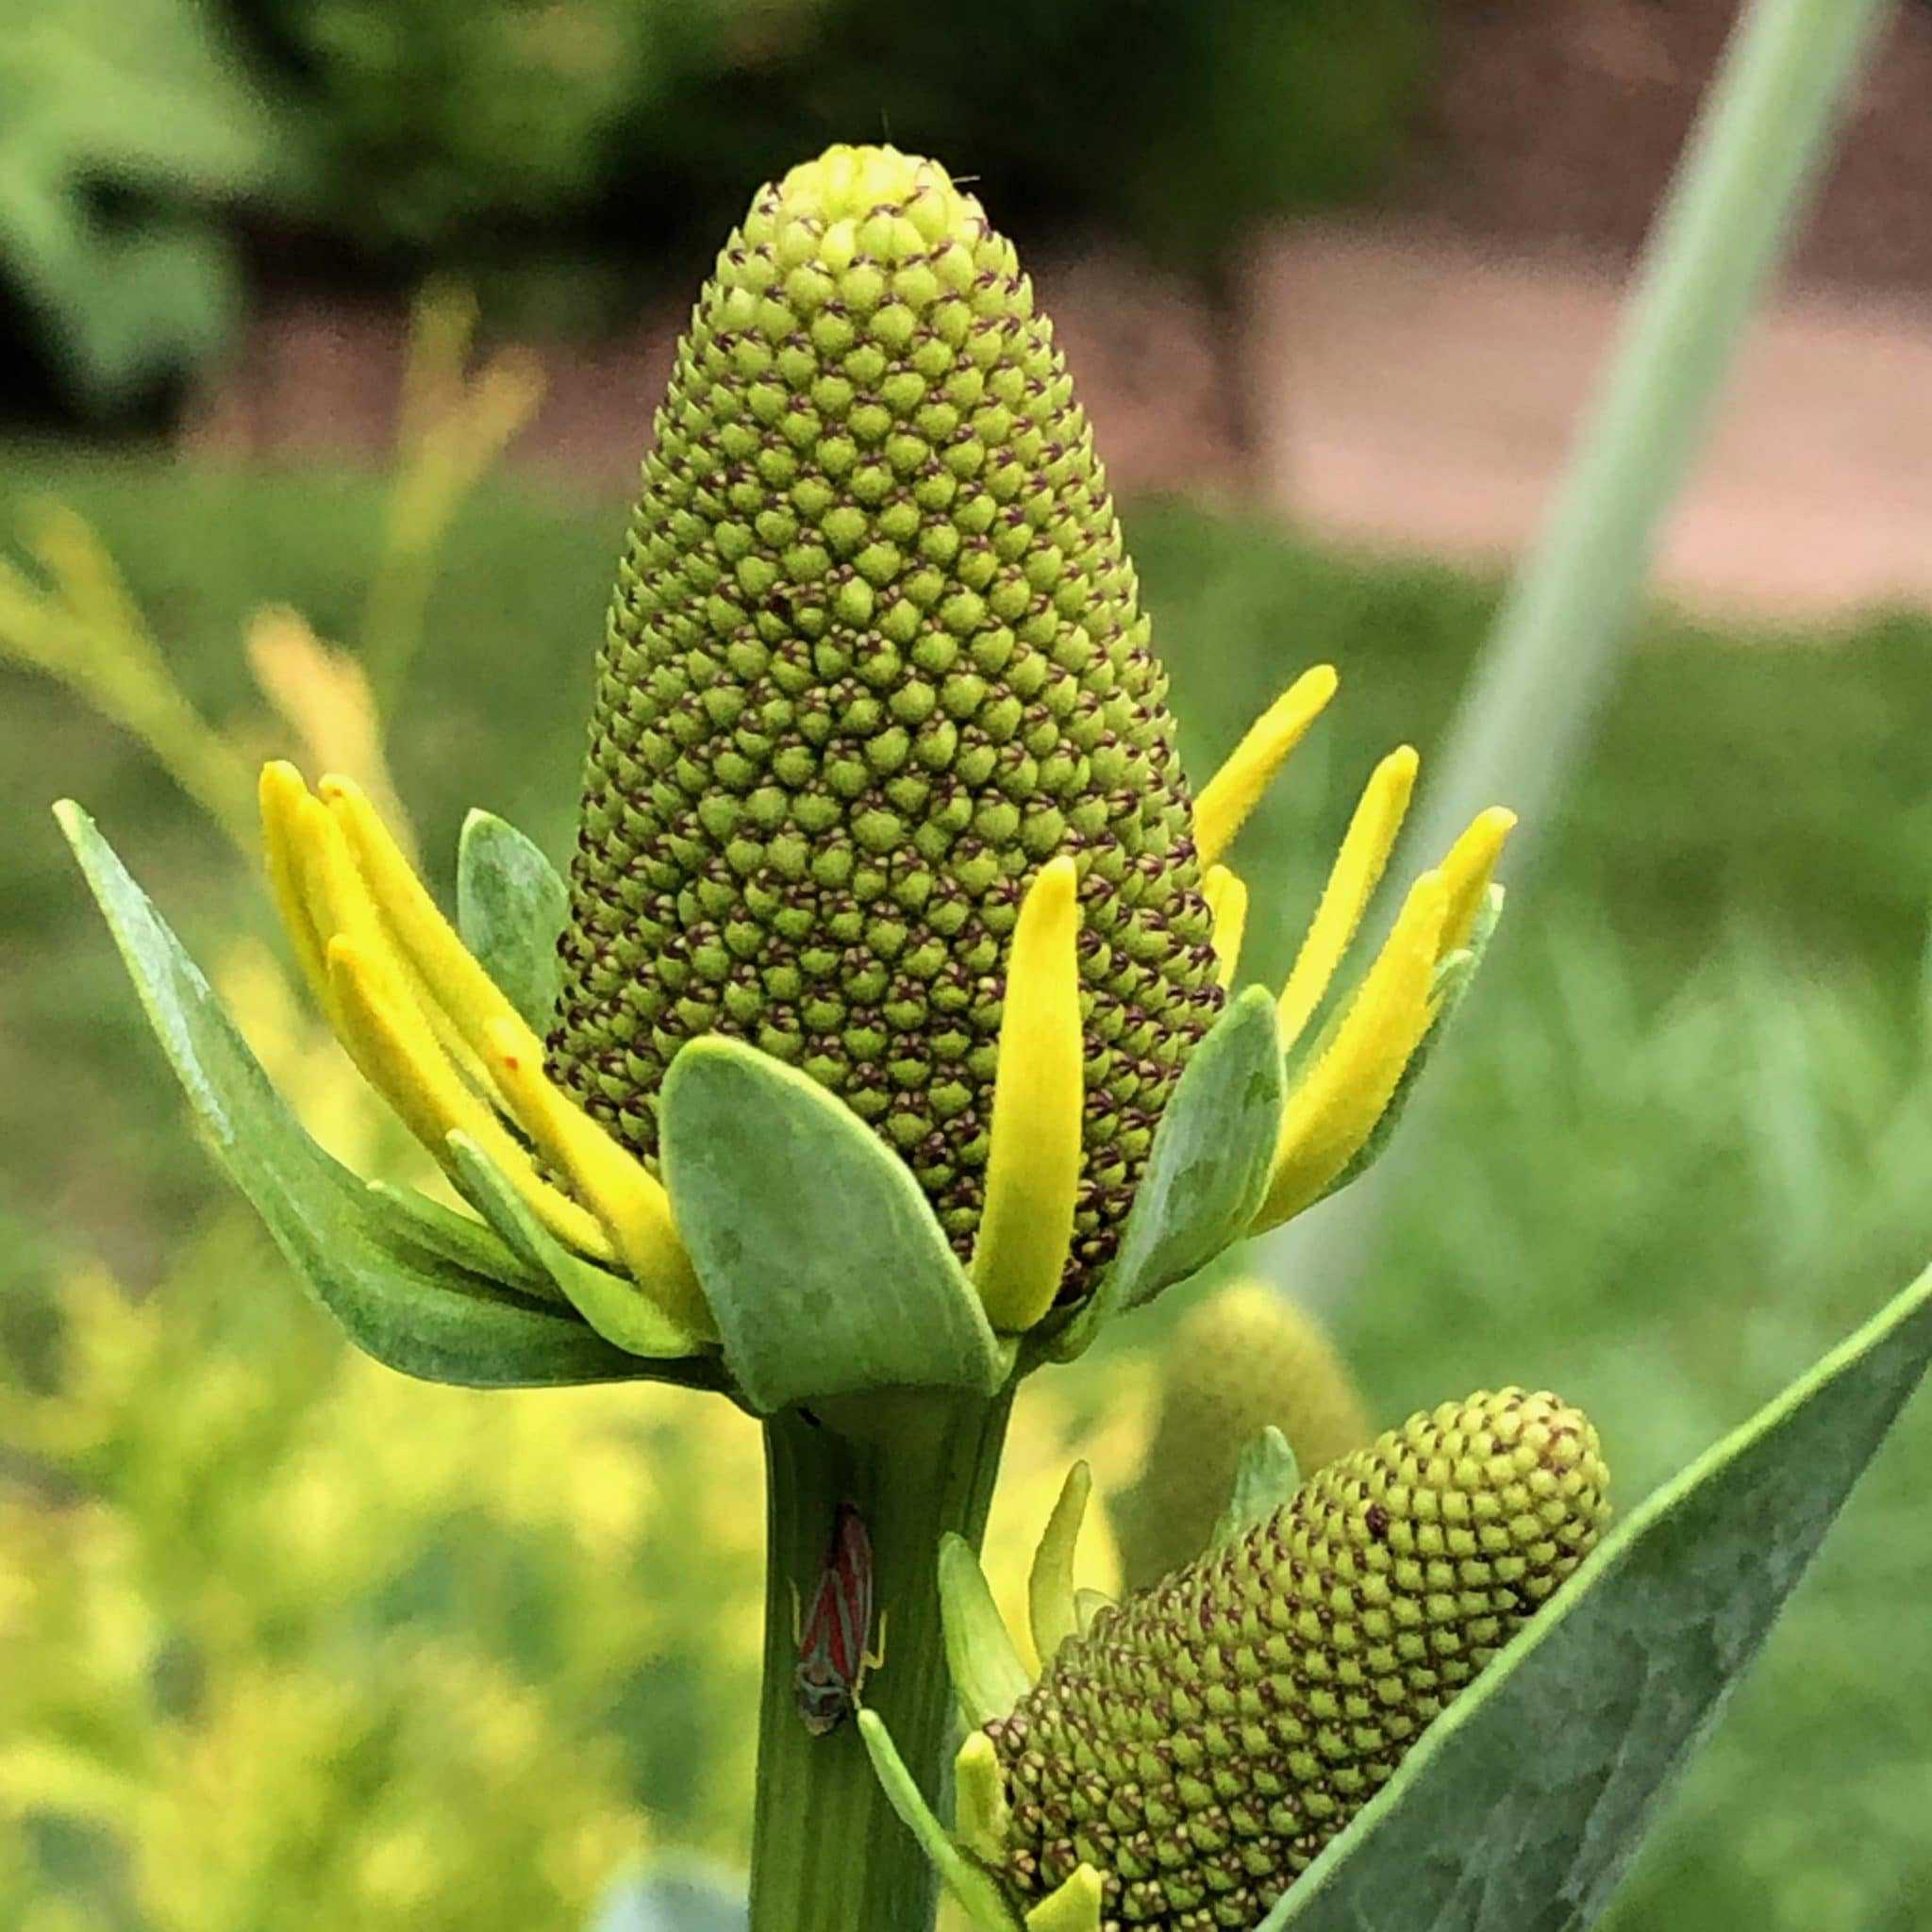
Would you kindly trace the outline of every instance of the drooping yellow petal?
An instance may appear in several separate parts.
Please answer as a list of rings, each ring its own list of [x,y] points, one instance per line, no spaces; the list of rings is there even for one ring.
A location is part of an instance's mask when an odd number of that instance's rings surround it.
[[[1084,1079],[1077,958],[1078,910],[1074,861],[1063,855],[1043,867],[1025,894],[1011,941],[998,1053],[984,1203],[970,1270],[994,1328],[1014,1334],[1031,1327],[1050,1307],[1060,1284],[1071,1244],[1080,1169]]]
[[[447,1136],[456,1129],[470,1137],[517,1191],[546,1227],[576,1251],[605,1262],[614,1258],[610,1243],[591,1213],[541,1179],[528,1154],[483,1102],[457,1076],[400,976],[386,969],[381,956],[355,938],[340,933],[327,945],[329,977],[341,1040],[366,1078],[389,1102],[418,1140],[441,1161],[448,1160]]]
[[[1320,665],[1304,674],[1257,722],[1196,797],[1193,813],[1195,843],[1204,869],[1219,860],[1278,769],[1334,694],[1340,681],[1333,666]]]
[[[383,918],[366,876],[358,864],[341,819],[306,791],[293,801],[291,823],[298,874],[312,923],[325,949],[337,934],[351,938],[375,968],[406,989],[411,1007],[425,1023],[441,1049],[472,1089],[489,1091],[482,1058],[396,942]],[[341,1020],[332,1003],[325,1008],[340,1032]]]
[[[303,887],[297,822],[302,802],[308,799],[308,788],[296,768],[285,760],[265,763],[259,778],[258,793],[266,868],[274,900],[306,981],[325,1012],[329,1002],[325,940],[316,927]]]
[[[487,1063],[491,1056],[487,1034],[494,1024],[513,1028],[521,1054],[541,1060],[542,1045],[467,948],[439,908],[359,787],[341,775],[325,775],[318,789],[334,821],[340,825],[386,930],[471,1052]]]
[[[1217,981],[1224,991],[1230,987],[1237,972],[1250,897],[1245,883],[1225,865],[1208,867],[1200,886],[1212,920],[1211,944],[1217,959]]]
[[[1479,813],[1457,841],[1440,866],[1448,890],[1448,907],[1440,944],[1444,957],[1467,943],[1506,841],[1518,821],[1515,812],[1494,806]]]
[[[1420,762],[1415,748],[1404,745],[1384,758],[1371,776],[1355,811],[1313,919],[1277,1005],[1284,1051],[1292,1046],[1325,993],[1354,935],[1383,872],[1407,809]]]
[[[1274,1174],[1250,1232],[1271,1228],[1309,1206],[1346,1167],[1389,1105],[1398,1081],[1431,1022],[1429,993],[1447,910],[1448,889],[1441,872],[1430,872],[1416,881],[1388,941],[1322,1056],[1291,1092],[1284,1105]]]
[[[544,1074],[541,1053],[528,1028],[496,1020],[486,1024],[487,1063],[495,1084],[518,1123],[601,1223],[625,1269],[661,1309],[706,1340],[718,1335],[691,1260],[675,1226],[667,1191],[660,1181]]]

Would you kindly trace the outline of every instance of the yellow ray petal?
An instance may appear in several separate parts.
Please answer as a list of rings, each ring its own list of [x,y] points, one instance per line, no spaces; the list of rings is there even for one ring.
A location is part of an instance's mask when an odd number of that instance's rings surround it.
[[[1403,745],[1384,758],[1371,776],[1355,811],[1316,912],[1277,1005],[1284,1051],[1293,1045],[1331,983],[1383,872],[1407,809],[1420,760],[1415,748]]]
[[[394,941],[351,848],[341,819],[306,791],[294,801],[291,824],[298,871],[311,920],[325,950],[334,935],[350,937],[382,974],[406,989],[411,1006],[427,1024],[442,1051],[472,1088],[488,1092],[489,1084],[482,1058]],[[340,1017],[331,1004],[325,1008],[341,1032]]]
[[[343,1042],[364,1074],[440,1163],[448,1159],[447,1136],[456,1129],[469,1136],[513,1186],[546,1227],[576,1251],[605,1262],[613,1259],[611,1245],[592,1214],[541,1179],[527,1152],[456,1074],[399,977],[385,970],[381,958],[355,938],[340,934],[328,942],[328,971]]]
[[[1252,727],[1196,797],[1193,815],[1195,843],[1204,869],[1219,860],[1278,769],[1334,694],[1340,681],[1332,666],[1321,665],[1309,670],[1283,693]]]
[[[1250,1231],[1259,1232],[1282,1223],[1313,1202],[1357,1153],[1390,1103],[1402,1074],[1430,1024],[1429,993],[1447,909],[1448,889],[1440,871],[1417,879],[1388,941],[1322,1056],[1287,1097],[1270,1189]]]
[[[340,825],[385,928],[469,1050],[487,1065],[492,1056],[488,1036],[492,1025],[505,1024],[515,1031],[519,1053],[541,1062],[542,1046],[446,920],[359,787],[349,779],[334,774],[323,777],[318,790],[336,824]]]
[[[541,1052],[527,1028],[495,1021],[487,1024],[488,1066],[517,1122],[600,1222],[625,1268],[658,1307],[707,1341],[717,1339],[717,1332],[689,1256],[674,1223],[669,1196],[661,1182],[544,1074]]]
[[[1515,812],[1494,806],[1477,815],[1440,865],[1448,891],[1448,905],[1441,942],[1441,952],[1445,957],[1467,942],[1507,839],[1518,821]]]
[[[317,930],[303,887],[297,821],[302,802],[308,799],[308,789],[297,769],[286,760],[265,763],[259,778],[258,793],[266,868],[274,900],[306,981],[325,1011],[329,1010],[329,994],[324,937]]]
[[[1081,1159],[1084,1071],[1077,958],[1078,908],[1074,862],[1063,855],[1043,867],[1025,894],[1011,941],[998,1053],[984,1203],[970,1270],[994,1327],[1013,1334],[1029,1328],[1046,1312],[1058,1290],[1071,1244]]]
[[[1217,981],[1224,991],[1230,987],[1237,972],[1250,897],[1245,883],[1225,865],[1208,867],[1200,886],[1212,920],[1211,944],[1217,959]]]

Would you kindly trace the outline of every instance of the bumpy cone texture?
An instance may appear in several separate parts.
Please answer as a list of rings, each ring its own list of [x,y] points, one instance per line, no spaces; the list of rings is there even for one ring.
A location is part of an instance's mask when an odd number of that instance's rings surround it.
[[[1008,1718],[987,1725],[1007,1774],[1013,1819],[1004,1876],[1022,1901],[1048,1892],[1085,1859],[1105,1877],[1103,1923],[1187,1932],[1252,1927],[1391,1774],[1415,1739],[1590,1552],[1607,1518],[1607,1472],[1592,1425],[1555,1397],[1511,1390],[1441,1407],[1318,1473],[1264,1525],[1097,1619],[1088,1637],[1065,1643],[1047,1674]]]
[[[600,657],[551,1072],[634,1150],[656,1151],[655,1097],[672,1057],[694,1035],[727,1032],[805,1070],[850,1106],[908,1160],[963,1257],[981,1208],[1007,947],[1026,881],[1054,854],[1074,854],[1081,879],[1086,1065],[1085,1167],[1068,1283],[1076,1290],[1110,1254],[1158,1117],[1188,1052],[1221,1006],[1166,687],[1087,422],[1011,246],[936,164],[881,149],[835,149],[760,192],[700,296],[657,421]]]
[[[1354,1379],[1322,1325],[1306,1309],[1258,1283],[1243,1281],[1211,1295],[1187,1313],[1161,1351],[1160,1407],[1142,1471],[1133,1485],[1111,1499],[1110,1508],[1127,1588],[1145,1588],[1199,1555],[1228,1499],[1241,1454],[1268,1424],[1282,1429],[1305,1477],[1372,1441],[1374,1431]]]

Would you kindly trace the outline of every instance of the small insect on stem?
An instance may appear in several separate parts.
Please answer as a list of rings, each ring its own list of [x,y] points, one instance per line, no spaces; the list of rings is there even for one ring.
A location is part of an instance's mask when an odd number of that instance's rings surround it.
[[[880,1616],[878,1648],[870,1649],[874,1596],[873,1552],[864,1522],[857,1507],[843,1501],[837,1507],[828,1554],[808,1614],[802,1609],[797,1590],[793,1585],[794,1634],[798,1653],[794,1677],[797,1709],[807,1730],[817,1737],[831,1733],[859,1703],[866,1674],[885,1661],[885,1617]]]

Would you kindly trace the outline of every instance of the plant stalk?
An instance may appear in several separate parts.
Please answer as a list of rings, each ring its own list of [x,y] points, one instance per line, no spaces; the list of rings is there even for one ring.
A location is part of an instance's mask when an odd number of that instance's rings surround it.
[[[920,1932],[934,1922],[936,1883],[924,1855],[888,1806],[853,1724],[814,1738],[801,1720],[795,1695],[795,1604],[809,1606],[824,1569],[838,1505],[855,1504],[869,1531],[885,1660],[865,1681],[864,1702],[886,1722],[908,1767],[936,1807],[951,1728],[951,1705],[936,1585],[938,1541],[949,1529],[979,1546],[1010,1408],[1010,1392],[991,1400],[920,1391],[827,1405],[810,1417],[792,1409],[770,1420],[765,1432],[768,1486],[766,1631],[751,1882],[751,1932]]]
[[[1549,833],[1613,681],[1661,525],[1697,454],[1757,300],[1807,208],[1834,130],[1896,0],[1751,0],[1740,16],[1650,237],[1606,373],[1539,539],[1519,569],[1454,719],[1438,769],[1404,841],[1432,861],[1485,806],[1505,801],[1525,821],[1510,855],[1519,875],[1531,843]],[[1343,1293],[1367,1265],[1411,1153],[1424,1141],[1425,1092],[1389,1154],[1360,1184],[1276,1240],[1270,1261],[1276,1277],[1305,1283],[1319,1301]]]

